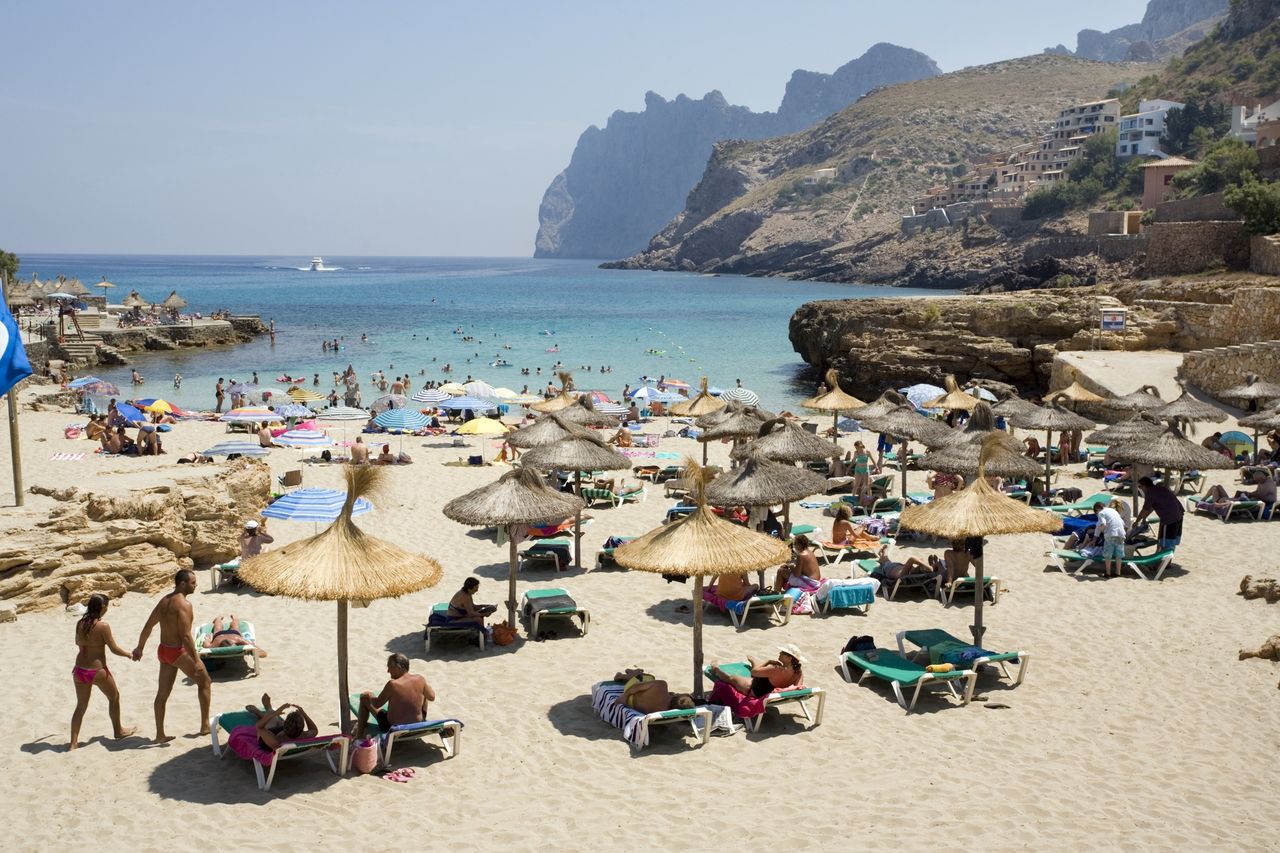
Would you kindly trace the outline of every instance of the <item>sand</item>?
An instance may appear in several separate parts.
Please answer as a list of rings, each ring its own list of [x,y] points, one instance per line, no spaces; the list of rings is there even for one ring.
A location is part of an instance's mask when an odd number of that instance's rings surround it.
[[[24,850],[87,842],[110,849],[159,850],[231,845],[238,850],[366,847],[375,850],[443,843],[452,849],[615,849],[772,843],[786,848],[957,849],[1200,848],[1274,850],[1280,821],[1274,806],[1280,709],[1276,664],[1235,658],[1275,632],[1276,608],[1235,595],[1241,575],[1277,572],[1277,526],[1189,517],[1177,567],[1160,582],[1079,578],[1046,569],[1047,536],[995,537],[986,564],[1007,590],[987,614],[987,646],[1031,651],[1027,682],[1015,689],[989,676],[979,682],[979,700],[964,708],[939,694],[907,716],[885,688],[845,684],[836,669],[837,653],[850,636],[868,634],[887,646],[902,629],[939,627],[964,636],[973,610],[914,597],[875,604],[868,615],[795,616],[785,628],[758,621],[738,632],[720,615],[708,614],[705,637],[709,661],[771,655],[780,642],[796,642],[809,658],[807,681],[828,691],[824,723],[812,730],[795,714],[771,712],[760,734],[739,733],[695,750],[672,726],[638,755],[590,710],[589,686],[624,666],[644,666],[684,690],[691,686],[691,615],[677,611],[690,589],[646,573],[537,571],[520,576],[520,589],[563,585],[594,613],[591,633],[485,651],[447,640],[425,655],[421,635],[427,611],[474,573],[483,580],[479,600],[503,601],[507,555],[487,534],[452,523],[438,511],[446,500],[492,480],[505,469],[445,467],[465,451],[416,437],[405,443],[418,462],[390,470],[390,489],[358,523],[366,530],[441,560],[446,576],[438,588],[352,611],[350,637],[352,688],[379,688],[388,652],[404,652],[440,693],[431,713],[464,720],[461,754],[447,762],[437,748],[416,742],[396,749],[396,765],[418,771],[406,785],[371,776],[335,778],[319,758],[284,764],[270,792],[258,792],[247,761],[213,759],[207,738],[186,735],[163,747],[108,740],[107,703],[96,694],[85,720],[82,749],[68,755],[74,616],[58,611],[27,615],[1,627],[0,776],[5,779],[6,848]],[[263,694],[304,705],[325,729],[336,724],[335,605],[262,597],[245,588],[211,591],[204,570],[193,602],[198,622],[230,610],[253,620],[270,655],[257,679],[233,663],[214,674],[213,712],[238,708]],[[69,414],[25,412],[22,423],[26,483],[117,492],[191,475],[172,460],[223,438],[219,424],[184,424],[168,436],[168,457],[54,462],[52,453],[93,447],[61,438]],[[591,557],[609,534],[639,534],[655,526],[669,503],[652,487],[645,503],[592,511],[583,551]],[[154,637],[143,663],[112,658],[127,721],[149,734],[155,677]],[[156,596],[129,593],[107,616],[121,644],[130,649]],[[197,728],[196,691],[180,681],[169,704],[169,732],[183,735]],[[48,498],[28,496],[25,510],[4,510],[5,525],[31,524],[52,506]],[[306,486],[339,486],[339,467],[304,466]],[[272,523],[278,545],[312,534],[311,524]],[[268,459],[275,474],[295,466],[299,453],[281,448]],[[690,440],[667,439],[662,452],[696,453]],[[0,435],[0,467],[8,487],[8,434]],[[829,526],[819,512],[799,510],[792,520]],[[923,556],[929,549],[906,545],[896,553]],[[727,445],[716,444],[712,461],[727,459]]]

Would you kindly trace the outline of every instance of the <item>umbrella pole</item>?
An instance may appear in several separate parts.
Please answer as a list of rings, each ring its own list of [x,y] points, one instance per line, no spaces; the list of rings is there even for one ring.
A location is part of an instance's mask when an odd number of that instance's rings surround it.
[[[838,429],[839,411],[834,411],[833,415],[832,441],[838,448],[839,446],[838,442],[839,436]]]
[[[975,621],[971,628],[974,644],[980,647],[985,631],[983,622],[984,582],[983,557],[973,561],[975,569]]]
[[[702,641],[703,637],[702,624],[703,603],[702,599],[703,591],[703,575],[696,575],[693,589],[694,639],[694,696],[697,701],[701,701],[703,696],[703,675],[702,670],[704,657]]]
[[[902,506],[905,506],[907,491],[907,464],[909,456],[908,449],[908,441],[904,439],[899,451],[900,453],[899,461],[901,472],[901,496]]]
[[[790,501],[784,502],[783,535],[782,539],[791,539],[791,524],[789,516],[790,505]]]
[[[701,442],[703,447],[702,458],[702,465],[705,467],[708,461],[708,442],[704,440]]]
[[[349,705],[347,622],[348,612],[348,602],[340,599],[337,603],[337,644],[338,666],[338,681],[341,729],[344,734],[348,734],[352,731],[351,720],[351,713]]]
[[[581,569],[581,508],[578,508],[575,512],[574,543],[574,551],[575,569]],[[576,484],[576,494],[581,500],[581,470],[575,472]]]
[[[517,544],[514,534],[516,525],[510,525],[508,529],[509,545],[509,585],[507,607],[508,605],[508,624],[514,629],[516,625],[516,580],[518,563]]]
[[[1046,444],[1044,451],[1046,456],[1045,471],[1044,498],[1046,504],[1051,488],[1051,477],[1052,451],[1051,447],[1052,441],[1052,430],[1047,430],[1046,435]]]

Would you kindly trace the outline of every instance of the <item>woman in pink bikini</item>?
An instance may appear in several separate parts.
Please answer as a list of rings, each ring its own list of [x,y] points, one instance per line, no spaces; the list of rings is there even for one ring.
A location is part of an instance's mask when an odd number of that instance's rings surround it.
[[[92,594],[86,604],[86,613],[76,624],[75,637],[78,653],[72,672],[77,701],[71,724],[70,751],[77,748],[81,725],[95,685],[106,695],[109,703],[109,713],[116,739],[129,737],[137,728],[122,726],[120,696],[115,680],[106,664],[106,653],[108,649],[115,655],[128,658],[130,653],[117,646],[110,627],[103,618],[110,602],[104,594]]]

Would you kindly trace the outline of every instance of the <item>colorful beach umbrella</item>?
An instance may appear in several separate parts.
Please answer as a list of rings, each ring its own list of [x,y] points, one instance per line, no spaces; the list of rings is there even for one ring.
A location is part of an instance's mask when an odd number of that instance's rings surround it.
[[[333,421],[345,421],[366,420],[370,417],[370,413],[358,408],[341,406],[339,407],[333,407],[323,410],[315,416],[318,420]]]
[[[73,389],[78,389],[91,384],[104,382],[105,381],[95,376],[86,376],[70,381],[67,385],[68,388]]]
[[[416,402],[432,405],[437,405],[450,399],[451,395],[439,389],[422,389],[414,394],[411,399]]]
[[[925,383],[920,383],[906,388],[897,389],[904,395],[911,404],[917,408],[922,408],[930,401],[946,395],[947,389],[936,385]]]
[[[297,403],[292,403],[276,410],[279,415],[286,418],[309,418],[315,413],[304,405]]]
[[[285,432],[273,439],[274,443],[279,445],[304,448],[311,447],[327,447],[334,444],[333,440],[322,431],[306,429],[294,429]]]
[[[377,425],[387,430],[415,431],[424,427],[430,423],[430,418],[415,410],[399,408],[401,409],[389,409],[379,414],[374,420]]]
[[[504,435],[511,429],[499,420],[480,416],[466,423],[454,430],[454,434],[459,435],[491,436]]]
[[[215,456],[220,455],[227,456],[236,455],[250,457],[261,457],[269,455],[269,451],[255,443],[240,441],[225,441],[201,452],[203,456]]]
[[[317,523],[326,523],[334,521],[340,516],[347,496],[346,492],[331,489],[315,488],[306,488],[286,493],[266,507],[261,513],[264,517],[283,520]],[[367,513],[374,508],[366,498],[357,498],[352,509],[352,516]]]
[[[287,389],[285,393],[293,400],[298,403],[315,402],[325,400],[324,396],[314,391],[296,386]]]
[[[134,422],[144,422],[148,420],[146,414],[134,406],[124,403],[118,403],[116,407],[117,413],[127,421]]]
[[[643,386],[632,392],[630,399],[638,401],[655,402],[660,402],[665,403],[678,401],[682,399],[679,395],[663,391],[660,391],[653,387],[647,386]]]
[[[230,423],[262,423],[280,420],[280,415],[272,410],[260,407],[246,408],[233,409],[220,416],[219,421]]]
[[[161,399],[135,400],[135,402],[148,412],[167,414],[183,414],[182,410],[165,400]]]
[[[467,393],[465,387],[459,383],[450,382],[439,386],[439,390],[452,396],[460,396]]]

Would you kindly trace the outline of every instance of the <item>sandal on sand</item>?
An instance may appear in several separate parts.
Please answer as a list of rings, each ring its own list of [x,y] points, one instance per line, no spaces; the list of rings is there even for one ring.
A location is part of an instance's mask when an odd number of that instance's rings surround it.
[[[394,782],[405,783],[416,776],[416,771],[411,768],[404,768],[389,772],[383,776],[383,779]]]

